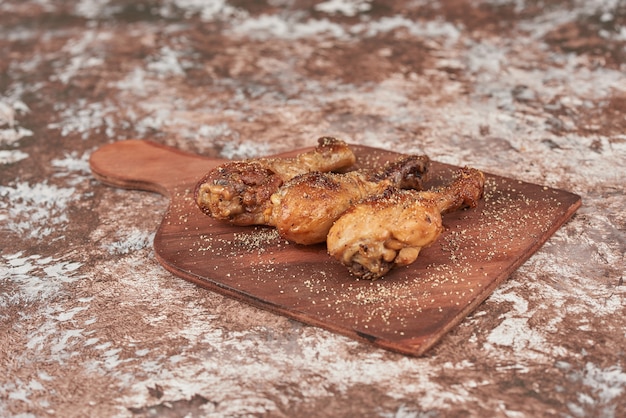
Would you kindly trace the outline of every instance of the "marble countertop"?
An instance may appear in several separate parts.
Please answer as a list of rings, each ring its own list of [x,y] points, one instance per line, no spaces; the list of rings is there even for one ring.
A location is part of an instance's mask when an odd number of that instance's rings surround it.
[[[623,1],[577,0],[543,2],[511,0],[372,1],[366,0],[301,1],[87,0],[11,0],[0,2],[0,370],[0,415],[8,417],[254,416],[499,417],[617,417],[626,415],[626,215],[626,5]],[[407,153],[425,153],[441,163],[473,166],[495,174],[576,193],[582,197],[582,208],[470,315],[421,358],[405,356],[270,313],[195,286],[170,274],[156,260],[151,242],[169,202],[155,193],[117,189],[98,182],[89,170],[89,156],[102,145],[137,137],[212,157],[235,159],[274,154],[312,145],[323,135],[339,136],[349,142]]]

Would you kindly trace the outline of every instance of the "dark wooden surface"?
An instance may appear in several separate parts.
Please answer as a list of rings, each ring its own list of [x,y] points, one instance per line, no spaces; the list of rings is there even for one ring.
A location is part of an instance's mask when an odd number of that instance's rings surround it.
[[[104,183],[120,187],[153,191],[169,196],[170,205],[154,239],[156,255],[163,266],[174,274],[208,289],[236,298],[265,309],[400,353],[420,356],[474,309],[504,280],[539,248],[581,205],[581,197],[565,191],[487,174],[485,197],[477,208],[449,214],[444,217],[445,233],[430,247],[424,250],[414,265],[394,270],[382,279],[375,281],[356,280],[337,262],[328,256],[324,245],[302,246],[288,243],[268,227],[238,227],[214,220],[201,213],[193,201],[193,187],[205,172],[223,161],[186,153],[147,141],[132,140],[106,145],[91,155],[90,164],[93,174]],[[373,167],[397,157],[396,153],[353,144],[360,166]],[[434,162],[429,186],[441,184],[452,178],[456,167]],[[283,155],[292,155],[303,150],[296,150]]]

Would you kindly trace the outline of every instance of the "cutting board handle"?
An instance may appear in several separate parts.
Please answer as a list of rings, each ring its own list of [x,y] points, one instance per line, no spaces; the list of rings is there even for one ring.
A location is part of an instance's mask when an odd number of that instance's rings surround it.
[[[106,184],[118,187],[156,192],[169,197],[176,188],[185,185],[193,184],[200,179],[203,173],[207,172],[222,162],[222,160],[199,156],[146,140],[126,140],[105,145],[92,153],[89,163],[93,174],[96,178]]]

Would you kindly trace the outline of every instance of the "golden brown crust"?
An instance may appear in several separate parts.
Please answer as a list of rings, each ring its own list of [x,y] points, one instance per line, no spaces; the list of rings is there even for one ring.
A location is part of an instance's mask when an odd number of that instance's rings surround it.
[[[341,174],[313,172],[300,175],[283,184],[271,198],[272,207],[268,209],[268,223],[276,227],[280,235],[289,240],[301,244],[312,244],[324,242],[333,222],[348,208],[366,197],[381,193],[389,186],[421,188],[428,172],[430,161],[427,156],[406,156],[385,165],[381,171],[355,171]]]
[[[482,172],[469,168],[463,168],[458,174],[457,178],[448,186],[429,191],[403,190],[396,188],[389,188],[379,195],[366,199],[348,209],[332,226],[327,236],[327,247],[329,254],[345,265],[354,276],[367,279],[376,279],[381,277],[395,266],[404,266],[414,262],[422,249],[432,244],[443,233],[442,214],[468,206],[476,206],[484,191],[484,176]]]
[[[330,137],[318,138],[318,145],[314,150],[302,153],[293,158],[261,158],[230,162],[220,165],[205,175],[197,184],[194,193],[196,203],[204,213],[217,219],[227,221],[236,225],[267,224],[266,210],[270,203],[269,198],[286,181],[300,174],[315,171],[329,171],[345,169],[353,165],[356,160],[354,153],[344,141]]]
[[[324,242],[328,231],[334,221],[351,205],[367,195],[379,191],[384,184],[369,181],[365,173],[357,171],[342,174],[322,173],[317,172],[309,173],[298,176],[286,183],[271,197],[272,205],[269,223],[277,228],[280,235],[293,242],[306,245]]]
[[[348,144],[341,140],[333,137],[322,137],[318,139],[318,145],[314,150],[302,153],[292,158],[260,158],[256,160],[279,175],[284,182],[300,174],[316,171],[325,172],[330,172],[342,170],[351,167],[356,161],[356,157]]]

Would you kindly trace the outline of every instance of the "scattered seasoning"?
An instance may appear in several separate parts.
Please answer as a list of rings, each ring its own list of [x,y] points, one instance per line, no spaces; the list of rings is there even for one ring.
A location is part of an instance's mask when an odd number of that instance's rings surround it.
[[[431,248],[424,249],[417,261],[420,265],[393,271],[393,276],[375,281],[359,280],[346,274],[337,274],[337,264],[329,259],[328,270],[321,267],[313,271],[305,265],[283,260],[284,250],[293,245],[281,238],[275,229],[264,227],[245,227],[236,232],[221,234],[204,233],[196,229],[188,235],[194,237],[190,248],[188,240],[181,240],[179,244],[184,247],[184,252],[202,260],[214,257],[236,260],[246,257],[249,267],[234,274],[229,271],[223,274],[244,292],[250,284],[267,286],[283,297],[292,297],[291,303],[297,304],[300,310],[319,317],[363,327],[377,333],[405,336],[420,323],[420,315],[427,313],[444,319],[452,312],[459,312],[481,296],[501,267],[502,262],[549,228],[560,203],[546,186],[540,189],[546,195],[539,198],[524,196],[522,182],[487,176],[484,197],[479,207],[451,216],[444,216],[445,232]],[[184,231],[191,231],[189,209],[195,204],[190,197],[190,190],[178,194],[171,212],[183,214],[166,218],[167,225],[183,226]],[[366,167],[382,166],[384,160],[378,153],[361,158],[359,165]],[[433,181],[445,182],[448,174],[438,173]],[[428,252],[438,253],[437,262],[429,262]],[[211,267],[215,272],[226,269],[216,264]],[[441,262],[441,253],[445,260]]]

